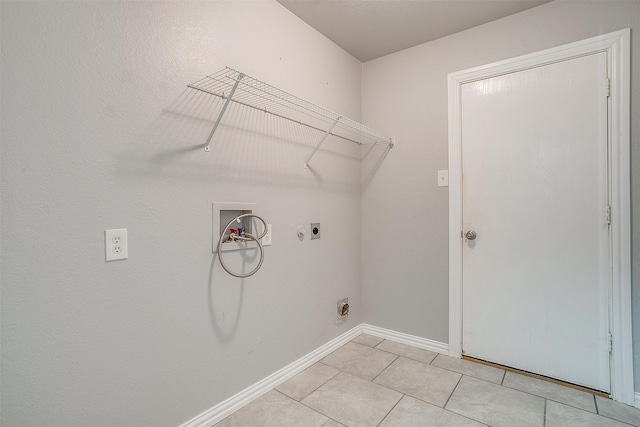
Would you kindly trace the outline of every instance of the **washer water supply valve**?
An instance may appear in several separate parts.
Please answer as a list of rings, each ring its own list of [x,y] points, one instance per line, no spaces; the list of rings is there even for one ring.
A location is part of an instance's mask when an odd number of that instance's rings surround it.
[[[240,228],[236,229],[231,228],[229,231],[230,231],[229,238],[228,236],[227,242],[246,241],[251,241],[252,239],[245,236],[246,234],[245,230],[244,228]]]

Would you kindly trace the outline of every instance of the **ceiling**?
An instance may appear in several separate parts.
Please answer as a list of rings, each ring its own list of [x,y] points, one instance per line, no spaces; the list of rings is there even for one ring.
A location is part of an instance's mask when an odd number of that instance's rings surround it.
[[[276,0],[301,19],[359,60],[364,62],[461,31],[544,4],[551,0]]]

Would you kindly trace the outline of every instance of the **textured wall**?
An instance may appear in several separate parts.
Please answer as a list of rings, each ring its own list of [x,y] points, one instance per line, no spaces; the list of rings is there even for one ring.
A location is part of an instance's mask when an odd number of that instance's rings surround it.
[[[365,63],[363,67],[363,121],[376,124],[381,130],[397,136],[398,144],[370,181],[365,182],[363,201],[363,296],[365,322],[448,343],[448,190],[437,186],[437,170],[448,168],[447,77],[449,73],[553,47],[626,28],[632,28],[632,207],[633,283],[635,383],[640,390],[640,234],[640,175],[637,171],[640,134],[640,95],[637,87],[640,80],[640,36],[640,1],[556,1],[509,17]],[[399,230],[407,225],[411,230],[410,237],[398,236]]]
[[[330,140],[313,160],[313,171],[301,167],[311,147],[286,128],[284,140],[239,130],[276,126],[259,114],[241,114],[232,108],[209,155],[200,149],[211,127],[211,107],[202,96],[186,89],[186,85],[228,65],[350,117],[359,120],[361,64],[274,2],[1,2],[2,57],[1,241],[2,259],[2,407],[0,424],[8,426],[168,426],[182,423],[313,350],[361,322],[361,186],[358,153]],[[259,212],[273,224],[273,246],[266,248],[265,264],[256,276],[242,281],[224,273],[211,252],[211,203],[215,201],[258,202]],[[105,263],[103,233],[106,228],[128,227],[129,260]],[[296,238],[296,225],[322,222],[322,239],[312,242]],[[348,322],[336,324],[336,300],[349,296],[352,309]]]

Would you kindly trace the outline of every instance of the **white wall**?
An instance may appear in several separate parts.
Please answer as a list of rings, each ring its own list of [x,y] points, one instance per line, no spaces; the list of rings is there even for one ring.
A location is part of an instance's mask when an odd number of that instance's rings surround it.
[[[632,171],[633,285],[635,377],[636,389],[640,389],[640,253],[640,177],[637,145],[640,141],[640,94],[637,87],[640,80],[640,1],[556,1],[509,17],[365,63],[363,67],[363,122],[376,125],[380,130],[397,136],[398,144],[387,157],[371,180],[365,183],[363,202],[363,298],[365,322],[442,342],[448,342],[448,190],[436,187],[438,169],[447,169],[447,74],[454,72],[592,37],[628,27],[632,28],[632,160],[635,167]],[[408,237],[400,235],[404,226],[409,228]]]
[[[1,2],[2,58],[1,241],[2,259],[2,409],[0,424],[8,426],[162,426],[179,425],[361,323],[361,189],[359,161],[330,140],[313,160],[314,171],[301,168],[310,148],[307,143],[269,139],[258,134],[249,139],[219,140],[208,155],[201,149],[212,123],[207,104],[185,86],[228,65],[350,117],[359,120],[361,64],[275,2]],[[273,224],[273,246],[267,248],[264,265],[256,276],[242,281],[224,273],[211,252],[211,203],[215,201],[257,202],[259,212]],[[104,229],[128,227],[129,260],[104,263]],[[298,241],[296,225],[322,222],[322,239]],[[348,322],[336,324],[336,300],[349,296],[352,309]],[[263,118],[231,114],[221,133]]]

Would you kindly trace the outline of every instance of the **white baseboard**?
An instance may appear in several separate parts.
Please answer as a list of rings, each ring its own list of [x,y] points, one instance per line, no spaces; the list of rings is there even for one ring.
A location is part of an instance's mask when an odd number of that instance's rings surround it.
[[[315,363],[359,335],[363,332],[363,325],[361,324],[341,335],[301,358],[233,396],[198,415],[180,426],[182,427],[210,427],[228,416],[243,406],[258,398]]]
[[[412,335],[407,334],[366,324],[363,324],[363,333],[375,336],[399,343],[410,345],[415,347],[432,351],[448,355],[449,353],[448,344],[443,343]]]
[[[258,398],[320,360],[359,335],[364,333],[400,343],[448,355],[448,344],[443,343],[366,324],[361,324],[348,331],[294,362],[233,396],[198,415],[179,427],[209,427],[217,423],[245,405]],[[636,393],[636,403],[639,397]]]

